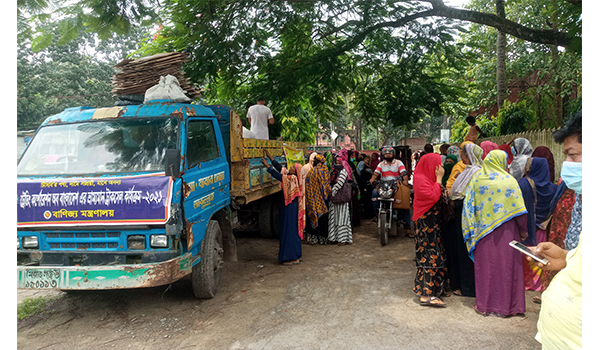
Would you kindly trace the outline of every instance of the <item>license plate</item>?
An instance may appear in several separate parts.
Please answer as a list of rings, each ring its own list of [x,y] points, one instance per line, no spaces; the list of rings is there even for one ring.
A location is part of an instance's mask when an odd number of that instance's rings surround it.
[[[22,284],[24,288],[33,289],[51,289],[59,287],[60,277],[60,269],[41,269],[30,269],[23,271],[23,275],[24,283]]]

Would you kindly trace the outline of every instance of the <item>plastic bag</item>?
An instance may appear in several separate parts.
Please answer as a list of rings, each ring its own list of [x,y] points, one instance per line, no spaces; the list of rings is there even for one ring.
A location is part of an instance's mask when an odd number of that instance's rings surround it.
[[[185,91],[181,88],[179,82],[175,76],[169,75],[165,76],[167,77],[161,76],[158,84],[148,89],[145,94],[144,103],[153,100],[171,100],[178,103],[191,101],[191,99],[185,95]]]
[[[246,139],[248,138],[252,139],[256,139],[256,135],[251,131],[244,127],[243,128],[243,138]]]

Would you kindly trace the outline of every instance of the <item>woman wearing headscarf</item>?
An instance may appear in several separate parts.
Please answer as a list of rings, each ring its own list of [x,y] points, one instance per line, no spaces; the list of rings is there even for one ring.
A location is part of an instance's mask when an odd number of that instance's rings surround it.
[[[513,156],[510,144],[507,144],[505,143],[501,145],[497,148],[506,152],[508,156],[508,165],[510,166],[511,162],[512,164]]]
[[[483,157],[485,160],[485,158],[490,151],[499,149],[498,145],[495,143],[491,141],[485,141],[481,142],[480,146],[483,150]]]
[[[531,157],[533,152],[533,148],[531,144],[528,139],[522,138],[518,138],[513,141],[513,146],[515,150],[513,160],[509,167],[509,173],[517,180],[523,177],[525,165],[526,165],[527,159]]]
[[[554,209],[552,202],[556,193],[558,186],[550,181],[550,174],[547,160],[544,158],[533,157],[528,159],[525,169],[524,175],[518,182],[522,192],[527,212],[528,237],[522,243],[528,246],[535,246],[539,243],[547,241],[547,227]],[[542,270],[533,262],[527,262],[524,255],[523,258],[526,290],[540,291],[542,284],[541,278]]]
[[[535,148],[535,149],[531,156],[531,157],[535,157],[544,158],[547,160],[549,168],[550,176],[550,180],[553,184],[555,181],[555,167],[554,158],[553,154],[549,148],[545,146],[539,146]]]
[[[376,169],[380,161],[380,157],[379,153],[376,153],[376,152],[371,155],[371,163],[370,165],[371,169]]]
[[[283,167],[272,157],[266,152],[271,162],[271,166],[263,157],[262,162],[271,176],[281,182],[282,190],[284,197],[284,205],[281,211],[280,228],[279,262],[285,265],[296,265],[301,263],[300,259],[302,255],[301,241],[303,237],[304,223],[304,212],[303,208],[304,202],[303,184],[304,180],[301,177],[301,166],[297,163],[289,170]]]
[[[331,170],[333,166],[333,157],[331,152],[329,151],[328,150],[325,154],[326,165],[327,165],[329,171],[331,171]]]
[[[323,156],[313,153],[316,156],[311,156],[312,167],[308,173],[305,181],[306,183],[305,195],[306,201],[306,210],[308,218],[308,225],[306,225],[307,236],[306,240],[308,244],[319,244],[323,245],[327,244],[328,228],[328,213],[327,202],[329,198],[331,190],[329,179],[329,172],[325,163],[325,159]]]
[[[356,173],[356,167],[353,161],[350,160],[348,151],[345,149],[341,149],[337,154],[344,167],[348,173],[348,179],[352,184],[351,199],[350,204],[351,226],[360,226],[360,208],[358,195],[359,193],[358,183],[356,182],[357,178],[353,175]],[[353,151],[353,158],[355,153]]]
[[[416,258],[417,269],[413,292],[418,295],[422,306],[446,306],[440,297],[446,295],[447,283],[447,272],[443,244],[441,240],[441,210],[440,200],[444,189],[441,184],[444,172],[441,162],[441,156],[436,153],[429,153],[422,156],[415,170],[413,180],[414,197],[413,206],[413,219],[415,228]]]
[[[452,171],[452,169],[457,162],[458,162],[458,158],[454,155],[452,154],[448,154],[450,155],[447,155],[444,162],[443,163],[444,171],[444,175],[442,179],[442,186],[446,186],[447,181]]]
[[[476,172],[466,189],[462,217],[463,236],[469,255],[474,262],[475,272],[476,303],[473,307],[479,313],[485,315],[495,315],[503,317],[525,313],[525,294],[522,257],[520,252],[508,246],[512,240],[520,241],[527,237],[527,211],[518,182],[507,171],[507,154],[500,150],[492,150],[483,161],[482,169]]]
[[[466,145],[462,148],[461,155],[461,160],[466,164],[466,168],[459,175],[456,179],[450,192],[450,197],[454,203],[454,229],[450,239],[452,243],[445,245],[446,249],[448,262],[451,289],[453,289],[455,295],[472,297],[476,297],[474,268],[474,264],[470,257],[464,241],[462,227],[462,215],[465,193],[467,187],[473,177],[481,168],[483,151],[481,147],[475,144],[471,143]],[[452,272],[453,269],[459,272],[456,273]]]
[[[461,160],[459,160],[454,166],[450,175],[446,183],[446,187],[449,191],[451,189],[454,182],[460,173],[466,168],[466,164]],[[465,141],[460,145],[460,149],[463,149],[465,145],[473,143],[474,142],[469,141]]]
[[[576,199],[576,195],[575,191],[566,187],[566,183],[560,179],[559,180],[556,193],[550,206],[554,208],[550,225],[547,231],[548,235],[547,240],[555,244],[560,248],[565,249],[565,237],[571,223],[571,214],[575,204]],[[558,271],[542,271],[542,292],[548,287],[551,281]],[[534,302],[541,302],[541,297],[534,297]]]
[[[353,243],[352,237],[352,233],[350,213],[350,201],[342,203],[335,203],[330,199],[329,208],[328,240],[332,242],[337,242],[339,246]],[[340,157],[336,157],[334,163],[330,178],[332,189],[332,198],[338,194],[344,185],[351,180],[349,180],[349,172],[344,165]]]

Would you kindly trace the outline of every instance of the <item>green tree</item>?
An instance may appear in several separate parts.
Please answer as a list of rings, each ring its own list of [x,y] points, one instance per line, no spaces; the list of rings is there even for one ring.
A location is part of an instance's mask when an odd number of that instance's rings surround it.
[[[135,50],[143,35],[143,29],[137,29],[131,36],[110,38],[100,45],[96,44],[96,36],[91,33],[81,33],[77,40],[71,41],[63,45],[57,45],[58,37],[54,37],[54,44],[36,54],[26,47],[20,46],[17,50],[17,127],[22,130],[35,129],[46,117],[59,112],[69,107],[80,106],[100,107],[114,105],[115,100],[111,92],[112,87],[111,83],[114,72],[112,66],[125,58],[127,52],[131,52]],[[48,24],[45,29],[49,32],[58,32],[57,24]]]

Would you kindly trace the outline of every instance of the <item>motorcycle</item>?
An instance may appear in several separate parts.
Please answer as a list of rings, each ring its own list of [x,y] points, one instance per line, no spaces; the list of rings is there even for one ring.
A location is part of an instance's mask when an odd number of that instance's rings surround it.
[[[394,197],[398,189],[398,184],[396,180],[391,180],[387,181],[381,181],[377,190],[379,203],[380,203],[378,215],[378,229],[381,245],[384,246],[388,244],[388,237],[390,234],[395,236],[397,234],[398,216],[392,208],[392,204],[394,200]]]

